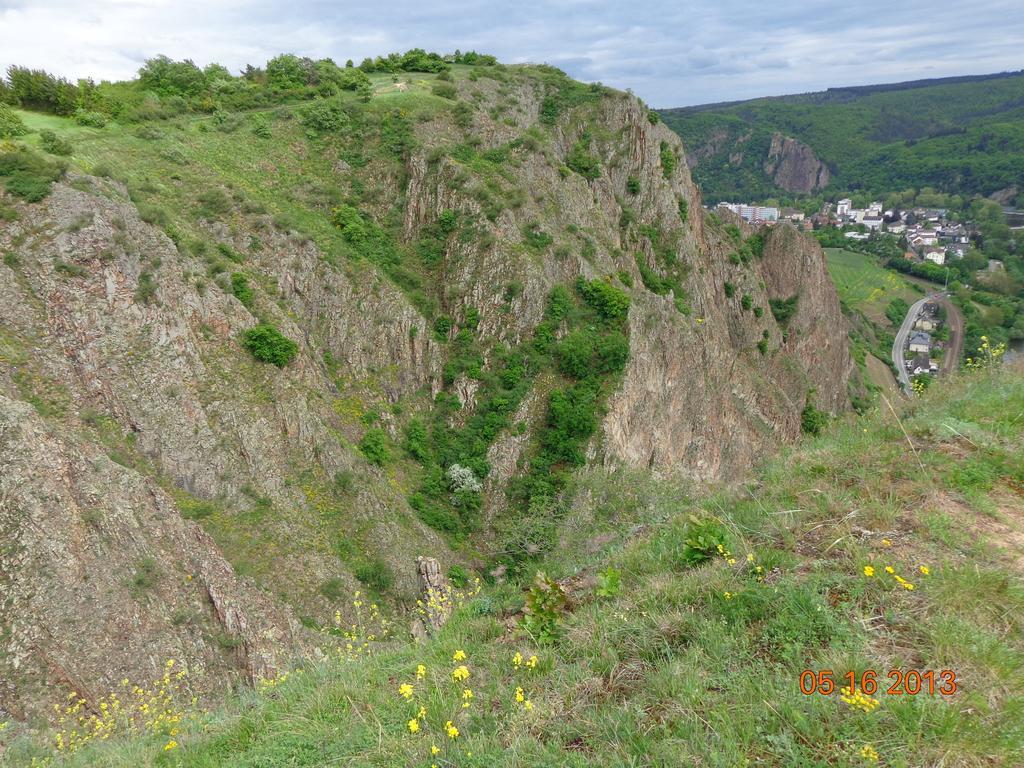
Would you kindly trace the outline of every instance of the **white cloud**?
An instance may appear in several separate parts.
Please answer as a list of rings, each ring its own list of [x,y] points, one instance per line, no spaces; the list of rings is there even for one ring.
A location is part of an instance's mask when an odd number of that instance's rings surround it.
[[[789,0],[753,5],[745,0],[692,0],[686,6],[670,0],[615,3],[586,0],[502,3],[466,2],[302,2],[209,0],[113,0],[34,2],[0,0],[0,66],[19,64],[46,69],[66,77],[131,78],[146,58],[160,53],[205,64],[215,60],[235,70],[285,51],[343,61],[416,47],[445,51],[473,48],[493,53],[506,62],[544,61],[561,66],[575,76],[633,90],[656,106],[671,106],[859,84],[1020,68],[1019,41],[1024,38],[1024,14],[1019,13],[1019,0],[993,0],[983,6],[940,0],[912,0],[878,11],[861,6]]]

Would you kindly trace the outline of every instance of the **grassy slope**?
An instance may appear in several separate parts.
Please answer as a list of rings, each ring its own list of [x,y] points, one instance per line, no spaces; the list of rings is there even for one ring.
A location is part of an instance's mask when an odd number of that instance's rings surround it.
[[[891,190],[927,186],[962,192],[986,194],[1014,183],[1024,169],[1024,134],[1020,127],[1024,98],[1024,74],[1005,78],[963,83],[922,84],[917,87],[878,91],[863,88],[858,93],[842,90],[752,100],[738,103],[662,111],[665,121],[694,148],[704,145],[713,134],[724,131],[732,138],[752,133],[746,158],[738,169],[726,165],[728,155],[738,150],[730,141],[718,155],[697,167],[695,177],[711,200],[738,192],[771,194],[770,184],[757,167],[763,160],[764,137],[776,130],[807,143],[833,171],[835,189]]]
[[[902,298],[910,305],[920,297],[920,290],[910,284],[902,275],[879,266],[876,258],[866,254],[835,248],[825,248],[828,270],[843,303],[850,308],[861,312],[873,322],[883,325],[889,325],[885,313],[886,308],[893,299]]]
[[[695,496],[644,477],[592,472],[581,476],[559,554],[544,566],[556,576],[576,575],[574,609],[565,620],[565,639],[539,650],[515,628],[522,593],[512,586],[489,587],[454,618],[436,640],[426,645],[398,644],[357,662],[308,665],[268,692],[246,694],[179,734],[177,748],[161,751],[167,736],[112,742],[67,762],[76,766],[430,766],[430,743],[444,746],[438,766],[848,766],[869,764],[859,751],[870,744],[885,766],[1014,766],[1024,759],[1024,372],[963,376],[902,407],[900,424],[884,406],[802,444],[767,465],[742,488]],[[954,669],[961,688],[953,697],[875,694],[881,705],[867,714],[831,696],[800,694],[797,681],[803,669],[878,670],[881,680],[892,669]],[[700,567],[683,566],[689,515],[718,517],[728,530],[734,566],[719,557]],[[621,570],[623,590],[616,598],[597,598],[586,576],[610,564]],[[464,711],[450,673],[457,648],[466,651],[474,704]],[[538,668],[516,672],[510,660],[516,651],[539,654]],[[428,712],[420,734],[411,735],[405,726],[421,704]],[[461,732],[454,751],[439,731],[452,718]],[[513,701],[517,684],[535,705],[530,713]],[[402,700],[396,690],[402,682],[415,682],[414,702]],[[886,564],[916,586],[907,591],[883,570]],[[419,662],[428,667],[425,681],[415,681]],[[753,564],[760,565],[768,578],[758,582]]]

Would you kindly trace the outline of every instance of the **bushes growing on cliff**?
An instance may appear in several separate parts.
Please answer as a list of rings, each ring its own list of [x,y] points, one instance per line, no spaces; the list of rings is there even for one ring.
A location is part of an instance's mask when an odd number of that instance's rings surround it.
[[[370,462],[378,466],[382,466],[390,460],[390,453],[387,447],[387,436],[383,429],[379,428],[372,428],[367,430],[359,445],[360,450],[366,459]]]
[[[589,137],[584,137],[575,143],[566,160],[566,165],[573,171],[589,180],[594,180],[600,176],[601,168],[599,158],[589,153]]]
[[[298,344],[280,333],[274,326],[267,324],[260,324],[244,332],[242,339],[243,345],[256,359],[282,368],[293,360],[298,351]]]
[[[776,321],[780,326],[785,326],[797,309],[799,294],[795,294],[787,299],[769,299],[769,306]]]
[[[249,284],[246,275],[242,273],[236,272],[231,274],[231,287],[233,295],[248,309],[252,309],[255,299],[255,295],[253,290]]]
[[[664,178],[669,179],[676,169],[678,162],[678,158],[668,142],[662,141],[660,145],[660,159]]]

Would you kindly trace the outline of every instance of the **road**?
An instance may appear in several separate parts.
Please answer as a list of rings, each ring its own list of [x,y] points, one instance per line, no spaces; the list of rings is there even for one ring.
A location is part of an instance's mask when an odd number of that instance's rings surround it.
[[[907,344],[907,338],[924,304],[930,301],[937,301],[946,308],[946,320],[949,330],[949,339],[944,352],[940,373],[944,375],[953,371],[958,367],[964,343],[964,318],[958,307],[951,302],[946,294],[939,292],[926,295],[911,306],[895,337],[892,349],[892,359],[898,373],[898,380],[905,392],[910,393],[910,379],[905,367],[905,351]]]
[[[904,391],[909,394],[911,390],[910,380],[906,368],[904,355],[907,344],[907,338],[924,304],[933,298],[935,294],[929,294],[915,302],[910,308],[895,337],[892,349],[892,359],[897,372],[897,378]]]

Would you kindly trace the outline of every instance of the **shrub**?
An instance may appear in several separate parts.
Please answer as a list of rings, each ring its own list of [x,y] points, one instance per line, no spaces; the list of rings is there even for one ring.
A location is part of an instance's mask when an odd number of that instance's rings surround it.
[[[812,436],[820,434],[827,425],[828,419],[827,415],[813,406],[809,401],[805,406],[801,413],[801,431]]]
[[[107,123],[107,116],[101,112],[85,110],[80,108],[74,114],[75,122],[82,126],[101,128],[105,127]]]
[[[612,285],[611,283],[601,280],[586,281],[581,278],[578,282],[578,288],[586,301],[592,307],[606,320],[619,320],[625,318],[628,312],[630,301],[628,294]]]
[[[785,326],[797,309],[798,301],[798,294],[795,294],[787,299],[769,299],[769,305],[777,324]]]
[[[343,129],[350,120],[343,110],[340,102],[335,99],[325,99],[317,98],[310,105],[302,109],[299,114],[300,122],[310,135],[316,136],[328,133],[334,133]]]
[[[634,195],[638,194],[641,190],[641,185],[638,177],[631,176],[627,179],[626,188],[630,194]]]
[[[688,202],[681,198],[678,202],[678,210],[681,221],[685,224],[688,220]]]
[[[135,294],[135,300],[140,303],[147,304],[155,297],[157,287],[151,272],[144,271],[140,274],[137,288]]]
[[[727,550],[729,541],[728,532],[724,525],[716,518],[699,519],[690,515],[682,557],[683,564],[687,566],[695,566],[712,559],[715,555]]]
[[[527,595],[522,624],[524,629],[538,645],[550,644],[558,640],[563,632],[562,621],[567,605],[567,597],[562,586],[542,572],[538,572]]]
[[[601,168],[599,159],[589,153],[589,141],[584,138],[575,143],[566,160],[566,165],[573,171],[589,180],[594,180],[600,176]]]
[[[247,309],[252,309],[255,297],[254,293],[245,274],[239,272],[231,273],[231,287],[232,293]]]
[[[750,294],[744,293],[741,299],[741,306],[744,311],[750,311],[753,306],[753,299]]]
[[[735,295],[736,288],[734,284],[728,281],[723,284],[723,287],[726,297],[731,298]]]
[[[418,419],[412,419],[406,427],[405,432],[405,437],[404,448],[411,456],[422,463],[429,461],[431,453],[430,448],[429,438],[425,425]]]
[[[668,142],[662,141],[660,145],[660,157],[664,179],[667,179],[671,177],[678,163],[678,158]]]
[[[298,351],[298,344],[280,333],[274,326],[267,324],[260,324],[244,332],[242,342],[244,347],[258,360],[275,365],[281,369],[293,360]]]
[[[433,325],[434,334],[437,339],[441,341],[447,341],[450,332],[454,324],[452,318],[446,315],[441,315],[436,318]]]
[[[381,559],[375,558],[358,563],[354,568],[353,572],[357,579],[369,588],[381,592],[390,589],[394,581],[394,577],[388,566]]]
[[[458,97],[458,92],[456,87],[450,83],[442,82],[435,82],[431,89],[433,94],[440,97],[452,100],[456,100]]]
[[[0,103],[0,138],[10,138],[24,135],[28,133],[28,128],[17,114],[6,104]]]
[[[360,450],[364,456],[369,462],[378,466],[382,466],[390,460],[390,453],[387,447],[387,436],[385,431],[380,428],[372,428],[367,430],[359,445]]]
[[[44,150],[52,154],[66,156],[72,154],[72,147],[70,142],[58,136],[51,130],[44,130],[40,132],[40,144]]]
[[[17,149],[0,153],[0,175],[8,192],[29,202],[37,202],[45,198],[51,191],[52,183],[62,177],[66,168],[64,161],[51,161],[38,154],[25,149]]]
[[[523,228],[523,233],[524,241],[528,247],[538,251],[542,250],[550,246],[553,242],[552,236],[540,229],[538,224],[532,223]]]

